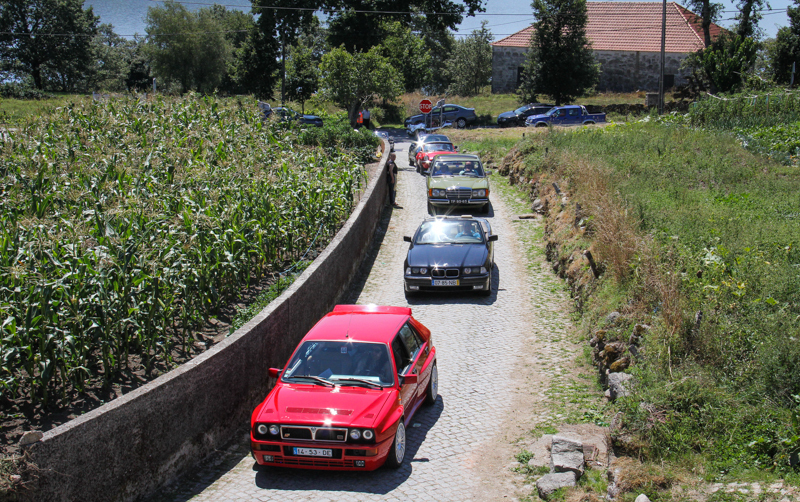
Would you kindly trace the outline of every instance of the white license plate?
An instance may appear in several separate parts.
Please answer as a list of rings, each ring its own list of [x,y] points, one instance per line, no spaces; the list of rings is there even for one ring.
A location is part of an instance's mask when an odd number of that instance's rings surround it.
[[[451,204],[461,204],[468,203],[469,199],[450,199],[449,202]]]
[[[332,457],[332,449],[327,449],[305,448],[293,447],[294,455],[303,456],[329,457]]]
[[[432,280],[432,285],[435,286],[458,286],[459,284],[459,280]]]

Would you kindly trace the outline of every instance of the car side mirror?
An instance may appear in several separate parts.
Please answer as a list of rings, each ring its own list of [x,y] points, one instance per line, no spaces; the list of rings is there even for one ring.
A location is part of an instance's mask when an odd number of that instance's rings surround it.
[[[488,241],[491,242],[497,241],[498,239],[498,235],[494,234],[488,237]]]
[[[269,368],[268,373],[270,378],[279,378],[280,374],[282,370],[277,368]]]
[[[414,374],[409,374],[407,375],[403,375],[401,384],[405,385],[406,384],[414,384],[418,383],[418,375]]]
[[[403,240],[406,242],[412,242],[412,240],[411,236],[403,236]]]

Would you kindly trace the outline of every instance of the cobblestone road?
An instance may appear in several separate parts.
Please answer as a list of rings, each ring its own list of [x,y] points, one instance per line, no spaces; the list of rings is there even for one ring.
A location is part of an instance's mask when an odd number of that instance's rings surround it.
[[[277,501],[310,500],[318,501],[415,500],[461,501],[466,500],[515,500],[522,494],[519,480],[508,468],[515,452],[511,444],[548,412],[535,408],[544,401],[549,378],[537,368],[552,367],[559,358],[572,362],[574,350],[558,346],[569,324],[563,291],[553,291],[554,279],[541,267],[527,265],[507,203],[493,192],[493,208],[488,216],[499,239],[495,247],[496,265],[492,296],[454,295],[426,295],[406,301],[402,286],[402,268],[407,247],[402,235],[411,235],[426,214],[425,181],[407,162],[408,143],[399,143],[395,146],[400,169],[397,200],[403,208],[386,210],[384,226],[348,302],[364,304],[411,305],[415,317],[431,330],[438,353],[440,396],[434,407],[421,407],[408,430],[408,458],[412,460],[398,470],[380,469],[374,472],[338,473],[257,467],[249,454],[247,436],[200,470],[156,498],[160,501]]]

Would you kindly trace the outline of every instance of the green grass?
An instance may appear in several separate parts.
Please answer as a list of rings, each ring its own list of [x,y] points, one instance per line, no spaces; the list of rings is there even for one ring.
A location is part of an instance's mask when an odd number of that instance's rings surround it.
[[[13,127],[23,122],[24,120],[41,116],[52,111],[56,108],[71,102],[86,100],[92,98],[72,95],[64,95],[48,99],[38,100],[25,100],[9,98],[0,98],[0,125],[8,127]]]
[[[569,178],[581,178],[581,161],[603,166],[603,175],[635,222],[638,233],[652,240],[658,268],[678,277],[682,319],[668,331],[662,317],[661,291],[649,291],[647,257],[635,256],[625,280],[601,280],[584,315],[595,322],[612,310],[626,310],[633,316],[611,334],[626,340],[633,322],[644,322],[655,327],[644,343],[648,363],[635,370],[643,384],[635,398],[619,403],[627,418],[626,426],[647,441],[642,454],[654,458],[680,459],[686,456],[698,456],[711,473],[743,473],[750,469],[790,472],[788,455],[800,449],[800,426],[792,425],[793,395],[800,394],[800,258],[797,209],[800,205],[800,174],[770,160],[746,152],[732,135],[712,131],[644,124],[557,132],[526,137],[531,175],[548,174],[556,164],[563,175],[562,189],[570,189]],[[705,313],[697,330],[693,326],[695,312]],[[582,201],[583,193],[571,191],[571,200]],[[651,408],[640,408],[641,401],[650,403]],[[546,147],[552,155],[540,155]]]

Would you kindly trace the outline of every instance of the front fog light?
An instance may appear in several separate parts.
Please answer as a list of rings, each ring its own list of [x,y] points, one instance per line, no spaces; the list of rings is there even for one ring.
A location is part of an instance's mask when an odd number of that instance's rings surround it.
[[[266,435],[268,431],[268,426],[264,424],[259,424],[256,429],[258,433],[262,435]]]
[[[274,460],[274,456],[270,455],[263,455],[263,461],[266,462],[273,462]]]
[[[278,435],[279,433],[279,427],[276,425],[270,425],[269,428],[269,433],[272,435]]]
[[[370,440],[374,437],[374,433],[370,430],[365,430],[363,434],[364,439],[369,440]]]
[[[361,435],[360,431],[356,429],[352,429],[349,434],[351,439],[356,440],[360,439]]]

